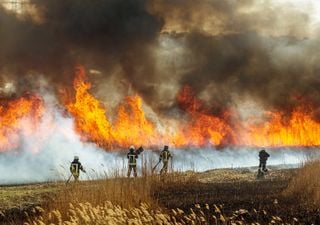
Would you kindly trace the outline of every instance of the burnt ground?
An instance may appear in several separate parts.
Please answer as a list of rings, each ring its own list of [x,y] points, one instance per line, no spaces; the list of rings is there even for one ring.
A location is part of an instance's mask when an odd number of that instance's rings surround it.
[[[319,210],[306,204],[302,204],[298,197],[289,197],[284,193],[291,179],[297,171],[294,169],[289,169],[272,171],[263,179],[257,180],[253,171],[245,169],[233,170],[221,170],[209,171],[205,173],[198,174],[198,182],[186,184],[179,186],[169,186],[157,190],[154,196],[162,206],[171,209],[179,208],[187,212],[196,209],[195,204],[199,204],[203,210],[206,204],[210,206],[212,215],[215,210],[214,205],[218,206],[227,217],[231,217],[235,211],[243,209],[249,211],[243,215],[245,223],[259,222],[262,224],[266,224],[272,220],[273,216],[279,217],[285,222],[292,224],[295,217],[299,223],[294,224],[320,224],[319,215]],[[219,179],[224,176],[226,179]]]
[[[26,214],[31,215],[37,215],[38,213],[33,209],[37,206],[43,206],[49,204],[54,195],[63,185],[62,183],[36,183],[34,184],[6,185],[0,186],[0,224],[4,224],[9,221],[15,220],[19,217],[22,221],[25,217],[26,219]]]

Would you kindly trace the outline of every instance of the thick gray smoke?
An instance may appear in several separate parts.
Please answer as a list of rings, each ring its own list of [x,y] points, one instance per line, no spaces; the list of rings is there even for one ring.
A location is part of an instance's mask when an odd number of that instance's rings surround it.
[[[264,107],[284,109],[289,112],[295,105],[300,105],[307,99],[312,105],[320,101],[319,88],[319,19],[317,15],[319,7],[318,1],[260,1],[180,0],[165,0],[161,1],[145,0],[83,0],[31,0],[30,2],[38,19],[33,19],[34,15],[17,16],[13,13],[0,8],[0,67],[3,79],[14,74],[16,80],[33,70],[45,74],[55,83],[64,84],[72,79],[74,66],[78,64],[101,71],[101,75],[93,77],[93,82],[98,85],[95,89],[101,99],[108,101],[107,97],[120,89],[110,89],[107,83],[111,76],[116,76],[116,80],[126,86],[123,91],[129,86],[143,96],[144,100],[156,111],[171,109],[175,106],[175,97],[180,88],[187,84],[218,113],[220,109],[238,104],[248,97]],[[17,90],[25,89],[22,84]]]
[[[281,3],[275,1],[194,1],[167,0],[169,1],[155,1],[152,9],[164,18],[165,24],[163,30],[167,32],[161,35],[167,42],[176,43],[173,53],[172,70],[170,75],[176,78],[178,86],[188,84],[205,100],[213,107],[229,107],[248,97],[265,107],[271,108],[279,108],[289,112],[294,106],[303,104],[304,99],[316,105],[320,99],[318,88],[319,82],[319,21],[314,18],[317,1],[312,1],[290,1]]]

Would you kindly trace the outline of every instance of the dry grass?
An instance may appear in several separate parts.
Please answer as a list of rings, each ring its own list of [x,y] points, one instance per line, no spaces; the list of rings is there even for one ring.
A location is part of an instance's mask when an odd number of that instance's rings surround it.
[[[199,215],[195,214],[194,212],[188,215],[183,211],[179,209],[172,211],[173,215],[164,212],[160,209],[155,210],[146,204],[142,204],[138,207],[127,208],[127,209],[117,205],[115,205],[110,202],[107,202],[101,205],[95,207],[88,203],[81,203],[76,206],[72,204],[69,205],[68,216],[67,220],[63,220],[59,210],[53,210],[46,215],[46,219],[41,217],[35,220],[24,223],[27,225],[58,224],[85,224],[89,225],[102,224],[186,224],[192,221],[196,222],[197,221],[202,222],[206,221],[205,215],[203,212]],[[42,211],[41,207],[36,210]]]
[[[300,201],[310,206],[318,207],[320,203],[320,161],[314,160],[315,161],[310,161],[305,164],[301,169],[299,169],[297,174],[291,181],[287,189],[284,194],[289,197],[295,198],[299,198]]]
[[[90,203],[91,206],[98,207],[105,204],[105,202],[111,202],[121,207],[139,207],[143,203],[148,205],[153,208],[158,208],[158,203],[153,196],[155,194],[155,190],[160,189],[164,186],[174,185],[181,185],[192,182],[196,182],[194,176],[188,176],[178,173],[174,173],[163,176],[158,176],[152,175],[136,178],[120,178],[122,177],[95,181],[90,181],[71,183],[59,191],[54,197],[50,203],[45,206],[45,211],[57,210],[61,213],[61,217],[64,219],[68,217],[69,205],[77,205],[85,203]]]
[[[115,205],[110,202],[106,202],[100,205],[94,206],[91,203],[88,202],[75,205],[71,204],[68,205],[67,217],[63,218],[61,210],[53,210],[49,212],[45,212],[40,206],[34,209],[43,214],[43,216],[41,216],[36,219],[30,219],[23,225],[43,225],[47,224],[54,225],[74,225],[79,224],[94,225],[105,224],[114,225],[118,224],[155,225],[155,224],[162,225],[170,224],[181,225],[185,224],[218,225],[237,225],[248,224],[247,222],[248,218],[257,222],[250,222],[249,224],[257,225],[262,224],[302,224],[295,218],[292,219],[291,223],[286,223],[278,216],[268,215],[266,211],[259,212],[256,210],[250,211],[243,209],[235,211],[232,216],[227,217],[223,212],[223,206],[214,205],[210,207],[208,204],[202,207],[197,203],[188,213],[180,209],[173,209],[170,211],[165,211],[159,208],[155,208],[143,203],[138,207],[125,208],[118,205]]]
[[[152,175],[136,178],[115,178],[96,181],[91,181],[72,183],[61,190],[57,194],[48,205],[43,208],[38,207],[34,208],[34,214],[43,214],[38,218],[33,220],[29,218],[29,224],[128,224],[124,222],[129,220],[129,224],[146,224],[144,222],[166,217],[161,211],[154,212],[152,209],[160,208],[157,201],[152,197],[156,189],[171,185],[180,185],[187,183],[194,182],[194,177],[178,173],[172,173],[161,177]]]

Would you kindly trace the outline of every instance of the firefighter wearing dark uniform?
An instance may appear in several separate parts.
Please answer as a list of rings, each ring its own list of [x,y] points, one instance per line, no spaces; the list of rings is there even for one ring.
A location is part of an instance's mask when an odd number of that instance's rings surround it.
[[[161,170],[160,169],[160,174],[165,173],[167,173],[168,169],[168,163],[170,158],[172,158],[172,156],[169,151],[168,148],[168,146],[164,146],[164,148],[160,154],[159,162],[160,161],[164,162],[163,163],[163,166]]]
[[[132,169],[134,173],[134,177],[137,177],[137,172],[136,167],[138,155],[137,154],[135,151],[135,147],[134,146],[130,146],[129,151],[128,155],[127,153],[128,163],[128,168],[127,177],[130,177],[131,173]]]
[[[70,167],[70,171],[73,176],[76,182],[77,181],[78,181],[80,173],[80,170],[85,173],[86,172],[83,167],[79,161],[79,157],[77,156],[75,156],[73,161],[71,163]]]
[[[270,156],[265,150],[261,150],[259,153],[259,157],[260,161],[259,165],[259,169],[261,172],[261,168],[263,172],[267,172],[266,165],[267,160]]]

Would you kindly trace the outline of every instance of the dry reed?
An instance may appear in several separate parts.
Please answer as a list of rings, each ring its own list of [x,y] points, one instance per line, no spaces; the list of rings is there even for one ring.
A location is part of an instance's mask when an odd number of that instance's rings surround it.
[[[320,180],[319,176],[320,172],[320,160],[313,160],[307,162],[303,167],[299,169],[297,175],[293,177],[293,178],[289,184],[288,187],[284,193],[287,197],[298,198],[301,202],[306,204],[310,207],[314,206],[318,207],[320,203]]]

